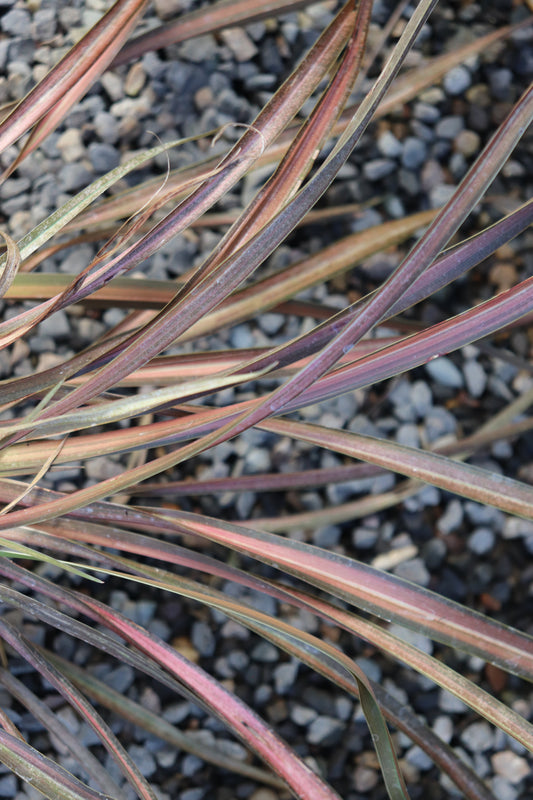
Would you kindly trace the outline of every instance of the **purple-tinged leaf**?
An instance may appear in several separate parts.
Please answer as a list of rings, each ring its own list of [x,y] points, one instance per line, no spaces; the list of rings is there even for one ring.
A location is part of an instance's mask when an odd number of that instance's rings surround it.
[[[103,792],[117,800],[122,800],[125,796],[117,784],[87,747],[83,746],[78,739],[49,707],[6,669],[0,669],[0,684],[27,709],[60,744],[63,753],[69,751],[96,785],[100,787]]]
[[[109,727],[96,712],[92,706],[80,692],[54,667],[49,663],[36,646],[25,640],[18,630],[4,620],[0,618],[0,635],[2,639],[13,647],[15,651],[27,661],[60,692],[70,705],[78,711],[98,735],[102,743],[114,759],[129,782],[142,800],[157,800],[156,795],[131,758],[119,742]]]
[[[94,77],[86,78],[91,63],[99,62],[101,72],[108,65],[123,42],[133,28],[147,4],[147,0],[118,0],[102,18],[29,93],[0,125],[0,152],[6,149],[38,121],[68,92],[73,103],[75,99],[73,91],[77,86],[77,97],[82,96],[87,90]]]
[[[74,777],[66,770],[43,755],[18,738],[0,729],[0,761],[22,779],[51,800],[110,800],[107,796],[93,790]]]

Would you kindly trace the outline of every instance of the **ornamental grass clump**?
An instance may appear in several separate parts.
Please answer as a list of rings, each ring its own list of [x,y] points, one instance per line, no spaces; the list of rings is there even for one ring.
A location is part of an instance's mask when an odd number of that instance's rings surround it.
[[[337,397],[362,398],[363,392],[451,352],[531,323],[533,279],[527,276],[445,318],[425,313],[424,301],[457,282],[464,288],[482,261],[525,232],[533,219],[533,201],[491,201],[500,212],[466,236],[462,233],[527,130],[533,116],[533,88],[522,94],[440,207],[424,209],[336,239],[312,254],[264,264],[295,229],[356,214],[362,209],[319,204],[371,124],[441,81],[452,69],[529,24],[505,27],[410,69],[407,60],[436,2],[424,0],[413,9],[393,47],[384,36],[367,48],[372,3],[346,3],[254,119],[205,133],[204,161],[172,169],[169,161],[188,141],[162,142],[122,160],[20,236],[4,220],[0,283],[5,306],[0,339],[14,366],[16,350],[66,310],[78,319],[101,322],[92,341],[76,341],[28,374],[13,373],[1,381],[0,489],[2,690],[49,732],[49,750],[34,748],[16,713],[1,712],[0,760],[25,782],[49,798],[158,797],[160,793],[111,721],[118,718],[175,748],[242,777],[252,788],[265,783],[278,796],[331,800],[340,796],[317,752],[311,769],[299,743],[294,748],[233,686],[204,670],[182,636],[166,641],[161,629],[128,610],[128,594],[162,603],[177,595],[180,609],[201,609],[265,640],[358,705],[371,733],[385,797],[421,796],[409,764],[398,758],[399,732],[437,764],[435,782],[424,785],[436,798],[443,772],[450,792],[470,798],[495,798],[488,782],[386,685],[368,677],[342,643],[352,640],[445,690],[501,732],[502,752],[512,740],[521,754],[533,750],[533,728],[516,703],[471,681],[464,664],[487,663],[494,674],[533,678],[533,640],[528,633],[476,610],[314,539],[308,532],[370,518],[415,500],[425,485],[525,521],[533,519],[532,487],[471,459],[497,441],[517,440],[532,428],[530,383],[466,435],[409,445],[343,424],[319,425],[312,409]],[[144,0],[119,0],[14,108],[7,107],[0,128],[4,186],[10,185],[101,75],[178,42],[305,6],[305,2],[215,3],[129,39],[149,4]],[[166,698],[186,698],[223,723],[248,749],[245,758],[196,737],[129,694],[119,692],[97,676],[99,659],[129,666]],[[145,276],[146,265],[186,231],[202,230],[203,225],[225,231],[205,257],[168,281]],[[382,476],[382,491],[330,503],[286,514],[273,493],[360,482]],[[281,470],[244,474],[206,467],[228,442],[252,441],[278,452]],[[396,262],[391,273],[369,292],[332,306],[327,298],[352,271],[383,253]],[[239,347],[239,325],[253,326],[273,310],[291,322],[291,333]],[[93,242],[100,248],[76,275],[38,269],[46,258]],[[72,732],[57,709],[61,696],[101,743],[96,748]],[[238,212],[223,201],[242,178],[258,189]],[[286,470],[291,442],[298,454],[326,452],[331,460]],[[91,479],[54,487],[54,475],[81,461]],[[85,646],[49,649],[49,630]],[[233,499],[248,491],[266,501],[254,510],[244,501],[232,512]],[[135,178],[153,159],[170,166],[160,176]],[[37,675],[57,700],[42,702]],[[419,645],[421,640],[438,643],[438,658]],[[449,408],[460,416],[465,390]],[[319,304],[313,291],[328,284]],[[380,564],[391,567],[400,550]],[[319,624],[301,625],[301,614]],[[385,54],[380,70],[372,60]]]

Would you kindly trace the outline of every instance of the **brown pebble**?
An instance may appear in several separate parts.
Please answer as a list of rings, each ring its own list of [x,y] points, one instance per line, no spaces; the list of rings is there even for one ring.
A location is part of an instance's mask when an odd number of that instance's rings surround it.
[[[140,62],[136,62],[131,67],[128,72],[125,83],[125,93],[129,96],[133,97],[138,95],[144,86],[146,79],[146,74],[142,65]]]
[[[516,268],[514,264],[507,262],[498,262],[490,269],[490,282],[496,286],[499,292],[510,288],[516,284],[517,280]]]

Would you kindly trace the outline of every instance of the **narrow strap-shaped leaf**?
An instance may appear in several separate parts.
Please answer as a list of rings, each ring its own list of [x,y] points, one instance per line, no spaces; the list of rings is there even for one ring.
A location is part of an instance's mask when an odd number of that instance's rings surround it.
[[[0,761],[21,778],[50,800],[110,800],[109,797],[93,790],[74,777],[65,769],[43,755],[18,738],[0,729]]]
[[[75,598],[70,594],[62,592],[70,607],[74,605],[85,614],[117,634],[160,666],[201,699],[202,703],[226,723],[230,729],[255,751],[291,788],[296,797],[302,800],[340,800],[338,795],[305,765],[291,750],[252,710],[198,666],[192,664],[174,649],[117,613],[97,602],[86,598]],[[12,568],[0,563],[0,571],[4,574],[17,574]],[[7,589],[0,587],[0,595],[7,596]],[[0,630],[6,628],[0,621]]]
[[[422,632],[434,639],[477,655],[496,664],[506,670],[533,681],[533,639],[525,634],[507,627],[423,588],[339,554],[325,551],[315,546],[258,531],[242,526],[174,510],[168,517],[184,529],[268,563],[359,607],[386,619]],[[448,618],[454,619],[449,625]]]
[[[95,731],[108,751],[116,761],[123,773],[142,800],[157,800],[156,795],[131,758],[119,742],[109,727],[96,712],[92,706],[75,687],[72,683],[50,664],[38,649],[28,641],[9,623],[0,618],[0,637],[9,644],[62,694],[69,704],[75,708]]]
[[[29,93],[0,125],[0,152],[14,142],[42,117],[52,105],[76,84],[79,88],[80,95],[84,93],[88,87],[84,77],[87,72],[87,64],[102,57],[104,53],[108,54],[107,63],[110,62],[122,42],[134,25],[147,4],[147,0],[118,0],[102,18]]]
[[[56,714],[20,681],[4,669],[0,669],[0,684],[14,697],[27,708],[30,713],[43,724],[46,730],[60,742],[64,748],[69,750],[74,757],[94,782],[98,786],[108,795],[119,800],[125,796],[117,784],[87,747],[83,746],[76,736],[68,728]]]

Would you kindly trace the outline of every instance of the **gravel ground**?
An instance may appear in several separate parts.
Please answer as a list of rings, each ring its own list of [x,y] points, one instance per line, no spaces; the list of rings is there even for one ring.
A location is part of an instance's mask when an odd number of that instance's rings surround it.
[[[116,166],[130,152],[154,144],[154,133],[164,141],[197,134],[230,122],[250,123],[268,96],[332,16],[334,3],[322,3],[303,11],[147,54],[137,63],[107,73],[64,123],[0,190],[0,221],[15,237],[23,234],[88,181]],[[364,202],[378,195],[382,202],[351,219],[295,234],[269,261],[269,269],[309,252],[342,235],[445,202],[481,147],[532,77],[533,50],[529,28],[450,71],[441,83],[372,127],[325,199],[325,204]],[[373,749],[359,705],[236,624],[176,598],[156,600],[134,586],[127,595],[119,584],[111,593],[112,604],[165,639],[175,643],[260,711],[292,745],[322,770],[346,800],[384,798]],[[533,525],[428,487],[392,512],[294,535],[372,563],[385,554],[410,547],[392,572],[531,631]],[[399,378],[302,412],[308,420],[388,437],[409,445],[427,444],[451,434],[470,433],[506,403],[532,386],[531,331],[518,330],[505,340],[467,348]],[[415,710],[485,778],[499,800],[524,800],[533,796],[532,761],[521,746],[475,716],[456,699],[403,668],[376,657],[373,650],[301,613],[297,624],[340,643],[370,676]],[[73,40],[80,28],[93,24],[107,5],[102,0],[29,3],[0,0],[0,103],[20,98]],[[210,767],[194,756],[174,751],[157,739],[112,719],[142,772],[159,787],[163,800],[277,800],[279,793]],[[341,464],[339,458],[254,431],[189,464],[189,474],[203,478]],[[392,487],[396,479],[384,476],[302,492],[257,494],[246,492],[186,500],[181,505],[238,520],[318,509]],[[0,361],[0,374],[26,375],[76,351],[119,320],[121,312],[113,309],[91,319],[62,311],[40,325],[38,333]],[[410,65],[528,15],[524,4],[443,2],[426,26]],[[469,279],[442,291],[421,309],[424,320],[435,321],[533,273],[531,233],[499,251]],[[186,701],[171,698],[124,666],[103,662],[94,670],[106,683],[211,744],[217,743],[239,758],[242,746],[230,740],[223,726]],[[508,206],[531,195],[533,157],[529,139],[518,147],[483,203],[464,228],[465,233],[499,216]],[[501,695],[525,716],[533,716],[533,694],[522,682],[412,634],[417,644]],[[369,260],[362,269],[306,294],[306,298],[335,307],[371,289],[398,263],[399,250]],[[182,236],[151,259],[144,272],[148,277],[175,278],[213,246],[222,232],[204,229],[196,237]],[[302,320],[270,312],[255,325],[238,325],[210,345],[248,347],[284,341],[300,329]],[[410,780],[411,796],[436,799],[454,796],[453,789],[419,748],[395,734]],[[498,443],[474,460],[483,467],[532,480],[533,438],[525,435],[518,444]],[[52,471],[48,485],[65,491],[122,471],[121,461],[105,458]],[[86,245],[47,261],[43,269],[77,273],[95,253]],[[48,735],[29,716],[10,709],[15,721],[36,747],[49,748]],[[38,795],[0,767],[0,796],[25,800]],[[81,664],[87,660],[88,649],[59,633],[48,644]],[[190,0],[159,0],[148,15],[147,26],[177,9],[196,8]],[[172,167],[187,164],[201,156],[201,145],[191,143],[169,153]],[[225,209],[246,202],[255,186],[247,179],[220,204]],[[65,707],[59,712],[85,744],[94,744],[91,732]],[[392,7],[377,0],[373,17],[374,24],[384,25]],[[276,613],[276,602],[256,595],[248,598],[265,612]],[[220,394],[221,403],[247,395],[233,390]],[[153,167],[163,175],[167,164],[164,156]],[[16,154],[13,147],[1,159],[5,167]],[[229,584],[224,590],[234,597],[240,590]],[[33,637],[44,639],[45,632],[35,627]],[[15,314],[13,306],[2,307],[7,317]]]

